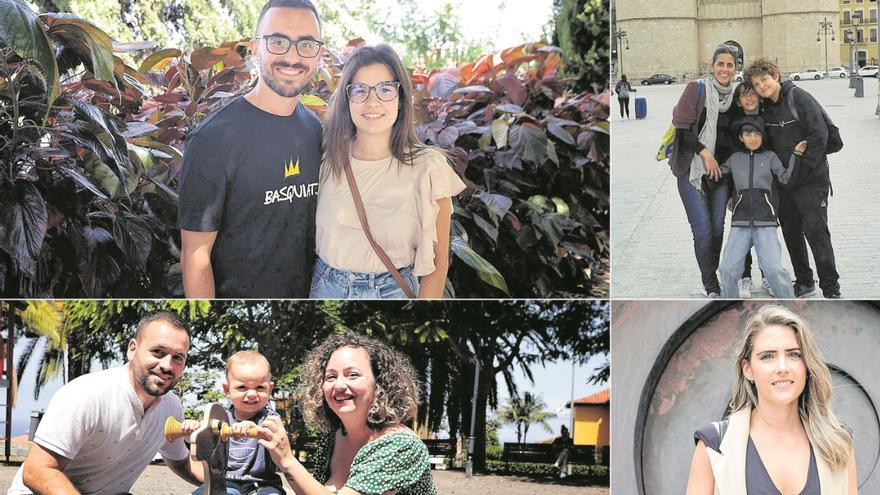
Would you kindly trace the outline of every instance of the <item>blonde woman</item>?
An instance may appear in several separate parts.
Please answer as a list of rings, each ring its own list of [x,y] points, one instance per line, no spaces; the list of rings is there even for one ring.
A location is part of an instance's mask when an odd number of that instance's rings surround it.
[[[831,374],[804,320],[784,307],[773,305],[763,307],[749,318],[738,352],[729,418],[696,430],[695,445],[686,495],[743,495],[747,494],[792,495],[857,495],[857,480],[852,437],[830,409],[832,390]]]

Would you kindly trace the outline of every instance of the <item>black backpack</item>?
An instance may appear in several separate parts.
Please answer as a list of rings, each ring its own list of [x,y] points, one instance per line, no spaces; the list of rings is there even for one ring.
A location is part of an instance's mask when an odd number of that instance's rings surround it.
[[[803,91],[820,109],[825,124],[827,128],[828,140],[827,138],[825,153],[826,155],[838,152],[842,149],[843,143],[839,129],[832,121],[822,106],[816,101],[814,97],[807,92]],[[794,119],[799,121],[799,116],[794,99],[795,88],[791,88],[786,97],[788,107]]]

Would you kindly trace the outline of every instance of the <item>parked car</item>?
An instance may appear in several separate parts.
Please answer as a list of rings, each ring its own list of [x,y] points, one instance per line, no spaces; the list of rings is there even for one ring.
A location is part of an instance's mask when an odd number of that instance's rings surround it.
[[[878,66],[874,65],[867,65],[858,70],[857,74],[862,77],[878,77]]]
[[[831,78],[835,77],[840,78],[845,78],[849,76],[848,70],[843,67],[831,67],[828,72],[828,77]]]
[[[793,73],[790,78],[796,81],[803,79],[812,79],[817,80],[822,78],[822,73],[816,68],[809,68],[796,73]]]
[[[675,77],[665,74],[655,74],[645,79],[641,79],[641,85],[664,84],[670,84],[675,82]]]

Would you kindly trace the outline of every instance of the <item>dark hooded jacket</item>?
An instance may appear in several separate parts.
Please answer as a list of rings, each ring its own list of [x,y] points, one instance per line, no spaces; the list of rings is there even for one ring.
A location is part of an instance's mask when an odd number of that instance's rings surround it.
[[[825,152],[828,136],[828,132],[820,105],[808,92],[796,86],[790,81],[782,81],[778,100],[774,103],[769,98],[763,101],[761,115],[766,123],[770,146],[782,163],[788,163],[796,144],[802,140],[808,141],[807,148],[799,163],[800,169],[795,180],[789,185],[793,189],[809,185],[830,183],[828,164]],[[794,102],[800,119],[796,121],[788,105],[788,94],[794,92]]]
[[[777,213],[778,200],[774,192],[774,175],[783,186],[787,185],[799,166],[799,155],[790,153],[788,168],[784,167],[775,153],[762,146],[754,151],[747,150],[737,136],[737,141],[740,145],[740,150],[732,154],[721,166],[722,172],[732,181],[737,193],[734,197],[731,227],[774,227],[778,226]],[[738,137],[744,125],[749,124],[761,130],[766,142],[766,134],[763,120],[758,116],[746,116],[732,125]]]

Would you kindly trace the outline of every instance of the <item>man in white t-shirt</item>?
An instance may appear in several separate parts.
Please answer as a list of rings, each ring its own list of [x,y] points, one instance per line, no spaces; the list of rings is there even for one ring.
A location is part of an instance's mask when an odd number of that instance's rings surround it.
[[[189,332],[184,322],[171,313],[157,313],[141,318],[135,337],[130,340],[127,352],[128,363],[124,366],[88,374],[75,379],[58,390],[51,400],[38,428],[29,455],[13,480],[7,495],[32,494],[126,494],[158,451],[165,462],[177,475],[194,484],[201,484],[203,477],[201,466],[190,461],[183,438],[166,444],[163,432],[164,422],[169,416],[184,419],[180,399],[171,391],[182,376],[190,344]]]

